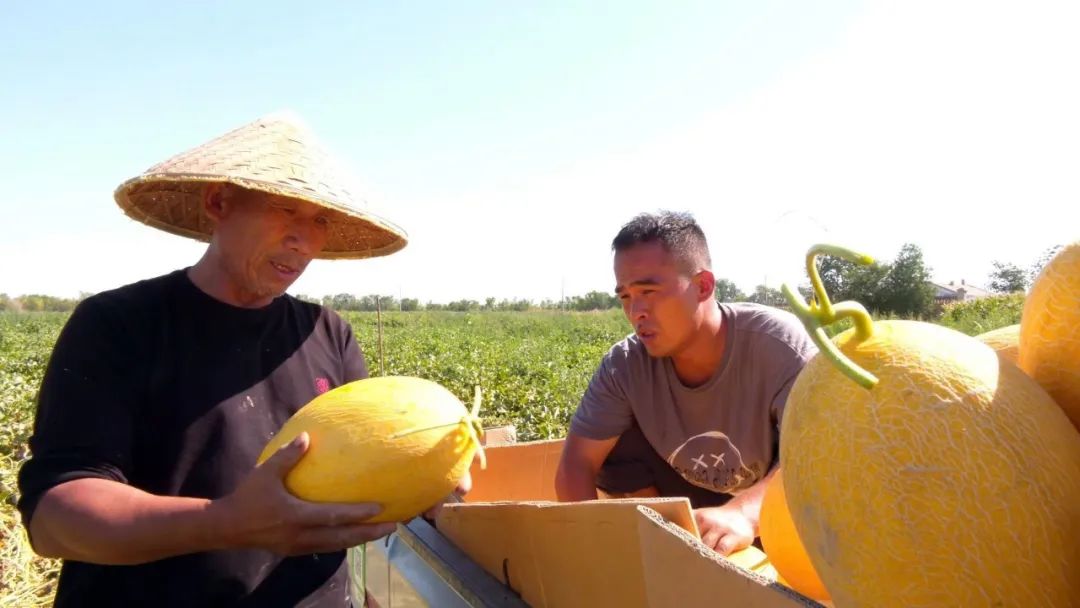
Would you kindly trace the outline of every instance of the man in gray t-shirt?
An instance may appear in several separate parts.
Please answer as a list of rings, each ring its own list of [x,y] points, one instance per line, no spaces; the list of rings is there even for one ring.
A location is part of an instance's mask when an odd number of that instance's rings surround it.
[[[640,215],[623,227],[614,242],[616,290],[635,332],[612,347],[602,359],[572,419],[557,476],[557,491],[561,500],[585,500],[597,498],[597,486],[609,494],[689,496],[705,543],[726,555],[754,542],[763,489],[778,459],[779,428],[785,402],[796,376],[817,350],[803,325],[793,314],[773,307],[748,303],[717,303],[706,240],[697,224],[687,214]]]

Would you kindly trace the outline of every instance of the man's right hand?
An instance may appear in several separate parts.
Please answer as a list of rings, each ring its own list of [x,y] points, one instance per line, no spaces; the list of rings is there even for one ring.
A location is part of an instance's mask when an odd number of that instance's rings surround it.
[[[289,493],[284,484],[284,479],[290,469],[298,463],[309,446],[307,433],[301,433],[297,438],[282,448],[253,471],[233,493],[211,503],[208,509],[227,546],[263,548],[282,555],[294,555],[334,551],[355,546],[386,536],[394,531],[396,523],[364,523],[381,511],[381,506],[373,503],[351,504],[314,503],[299,499]]]

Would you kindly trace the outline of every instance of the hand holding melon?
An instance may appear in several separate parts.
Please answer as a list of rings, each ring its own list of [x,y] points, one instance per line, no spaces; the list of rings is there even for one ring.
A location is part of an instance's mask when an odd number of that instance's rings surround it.
[[[396,528],[394,523],[369,523],[381,510],[380,505],[371,503],[327,504],[306,502],[287,493],[282,481],[309,448],[309,438],[305,432],[277,451],[245,479],[233,493],[211,503],[208,512],[213,522],[213,535],[221,548],[257,548],[269,550],[280,555],[296,555],[335,551],[358,545],[390,534]]]
[[[267,445],[259,459],[260,463],[303,431],[310,435],[311,447],[285,478],[285,486],[291,494],[306,501],[345,503],[378,503],[384,509],[368,522],[406,522],[434,506],[453,492],[465,477],[475,455],[485,464],[480,438],[483,432],[478,416],[480,401],[478,390],[472,412],[447,389],[435,382],[415,377],[389,376],[363,379],[343,385],[318,396],[294,414]]]

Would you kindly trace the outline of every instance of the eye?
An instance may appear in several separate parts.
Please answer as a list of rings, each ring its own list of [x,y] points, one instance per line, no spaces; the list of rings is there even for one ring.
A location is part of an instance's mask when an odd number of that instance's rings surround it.
[[[329,225],[330,221],[329,217],[322,215],[315,217],[315,222],[319,225],[325,227]]]

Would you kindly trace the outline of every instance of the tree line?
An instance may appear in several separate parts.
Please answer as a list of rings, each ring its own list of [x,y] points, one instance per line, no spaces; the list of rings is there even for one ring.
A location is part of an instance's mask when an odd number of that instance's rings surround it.
[[[905,317],[933,317],[941,314],[941,306],[935,299],[936,288],[930,282],[932,270],[925,262],[921,249],[913,243],[905,243],[893,260],[860,265],[829,256],[819,257],[819,270],[822,282],[832,301],[855,300],[878,315]],[[361,296],[345,293],[315,297],[301,294],[296,297],[341,311],[402,311],[441,310],[461,312],[550,310],[583,311],[604,310],[621,307],[618,297],[608,292],[591,291],[559,300],[497,299],[491,296],[484,300],[462,299],[444,303],[429,301],[423,304],[416,298],[397,298],[391,295],[372,294]],[[1056,245],[1047,249],[1033,262],[1025,267],[1001,260],[993,260],[986,287],[991,293],[1004,294],[1026,291],[1042,269],[1062,246]],[[748,294],[727,278],[717,277],[714,297],[723,302],[752,302],[785,308],[789,305],[779,288],[759,284]],[[81,293],[77,299],[35,294],[13,297],[0,293],[0,311],[69,312],[90,293]],[[808,281],[797,287],[804,298],[810,298],[810,286]]]

